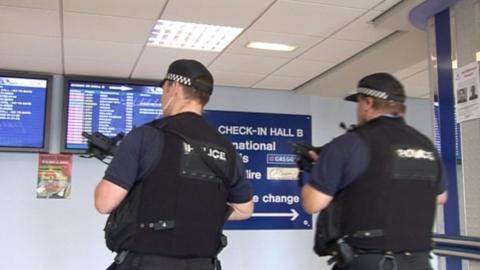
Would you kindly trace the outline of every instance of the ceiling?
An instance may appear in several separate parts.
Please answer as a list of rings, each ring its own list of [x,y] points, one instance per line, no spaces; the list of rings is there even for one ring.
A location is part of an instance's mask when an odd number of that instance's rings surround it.
[[[393,72],[405,84],[408,95],[414,97],[428,97],[427,44],[426,33],[413,29],[408,20],[408,12],[422,1],[418,0],[197,0],[0,0],[0,69],[136,79],[162,79],[170,62],[180,58],[192,58],[203,62],[213,73],[216,85],[266,89],[291,90],[299,94],[335,96],[343,95],[354,87],[356,80],[369,73],[379,71]],[[210,52],[145,46],[150,32],[158,18],[170,20],[240,27],[245,29],[223,52]],[[250,49],[244,46],[250,41],[284,43],[299,47],[291,52],[279,52]]]

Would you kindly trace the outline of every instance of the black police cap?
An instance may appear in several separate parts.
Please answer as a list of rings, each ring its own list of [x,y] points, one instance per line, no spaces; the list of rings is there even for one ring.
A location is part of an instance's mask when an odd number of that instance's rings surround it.
[[[403,85],[394,77],[387,73],[376,73],[367,76],[361,79],[358,83],[356,93],[346,96],[344,100],[356,102],[358,95],[364,95],[379,99],[393,101],[402,103],[405,102],[405,94]]]
[[[194,88],[197,90],[205,92],[210,95],[213,90],[213,77],[211,74],[203,64],[195,60],[187,59],[179,59],[170,64],[164,80],[169,80],[176,81],[180,83]]]

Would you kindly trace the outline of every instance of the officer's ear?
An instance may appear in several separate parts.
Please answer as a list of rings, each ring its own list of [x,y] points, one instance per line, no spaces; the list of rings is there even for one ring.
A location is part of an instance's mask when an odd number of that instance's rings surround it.
[[[375,104],[374,98],[369,96],[365,96],[364,100],[365,104],[365,107],[368,109],[370,109],[374,107],[374,102]]]
[[[372,97],[365,95],[359,95],[357,101],[363,110],[367,110],[372,108],[374,103],[374,99]]]
[[[172,83],[170,89],[172,95],[175,96],[179,94],[183,91],[183,85],[176,81],[172,81]]]

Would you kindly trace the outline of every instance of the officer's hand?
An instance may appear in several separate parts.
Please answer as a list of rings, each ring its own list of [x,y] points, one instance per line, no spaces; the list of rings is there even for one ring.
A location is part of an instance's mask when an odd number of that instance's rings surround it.
[[[315,161],[317,160],[319,156],[318,153],[312,150],[311,149],[308,153],[310,158],[314,161]]]

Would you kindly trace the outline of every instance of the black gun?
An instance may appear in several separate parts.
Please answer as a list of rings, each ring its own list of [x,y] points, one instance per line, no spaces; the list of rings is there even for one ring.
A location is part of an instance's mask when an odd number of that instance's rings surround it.
[[[89,158],[94,157],[105,163],[104,161],[107,157],[111,157],[115,156],[118,142],[122,140],[124,136],[123,132],[118,134],[114,137],[108,137],[99,132],[95,132],[91,134],[86,132],[82,132],[82,136],[87,139],[88,148],[87,153]]]
[[[311,168],[313,167],[314,161],[309,152],[312,151],[319,154],[322,148],[323,147],[315,147],[312,145],[302,142],[291,142],[293,148],[293,152],[296,156],[296,163],[299,170],[298,178],[298,182],[299,186],[303,186],[303,172],[310,172]]]
[[[299,169],[303,171],[309,172],[313,166],[314,161],[309,152],[313,151],[318,154],[321,150],[321,147],[315,147],[312,145],[302,142],[291,142],[293,148],[293,152],[296,156],[296,162]]]
[[[340,122],[339,126],[347,132],[354,131],[358,126],[359,125],[352,124],[348,126],[343,122]]]
[[[298,179],[298,183],[301,188],[303,185],[303,172],[310,172],[313,166],[315,161],[313,159],[310,155],[309,151],[314,151],[317,155],[322,151],[323,146],[318,147],[308,144],[304,142],[291,142],[293,148],[293,152],[296,156],[296,160],[297,166],[299,170]],[[352,124],[348,126],[344,123],[342,121],[339,126],[347,132],[355,130],[357,126]]]

